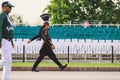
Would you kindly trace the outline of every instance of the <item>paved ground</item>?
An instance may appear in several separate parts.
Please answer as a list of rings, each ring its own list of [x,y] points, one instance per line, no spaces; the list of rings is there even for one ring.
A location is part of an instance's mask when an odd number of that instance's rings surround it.
[[[38,72],[24,71],[12,71],[11,80],[120,80],[120,72],[83,72],[79,71],[75,72],[74,70],[74,72],[70,71],[42,71]],[[2,75],[2,71],[0,71],[0,80],[1,80]]]

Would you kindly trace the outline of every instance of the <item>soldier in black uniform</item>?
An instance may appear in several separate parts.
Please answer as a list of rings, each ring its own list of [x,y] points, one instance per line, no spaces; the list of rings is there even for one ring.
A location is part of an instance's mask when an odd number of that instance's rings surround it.
[[[32,71],[38,72],[36,69],[38,65],[42,60],[45,56],[47,56],[51,59],[58,65],[61,70],[65,70],[63,69],[67,67],[67,64],[63,66],[62,65],[58,60],[56,57],[56,56],[53,51],[52,49],[56,48],[55,47],[52,42],[50,36],[48,32],[49,28],[49,23],[47,22],[45,22],[43,26],[42,26],[38,35],[34,37],[30,40],[27,42],[29,43],[34,40],[38,38],[43,39],[43,44],[41,49],[40,50],[40,55],[37,59],[33,66]],[[50,15],[48,14],[44,14],[41,16],[43,20],[47,20],[46,19],[48,20]]]

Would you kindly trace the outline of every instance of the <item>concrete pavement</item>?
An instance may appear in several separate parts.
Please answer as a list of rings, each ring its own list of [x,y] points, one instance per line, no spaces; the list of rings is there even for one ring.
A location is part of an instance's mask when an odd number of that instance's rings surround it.
[[[38,72],[24,71],[12,71],[11,80],[120,80],[120,72],[84,72],[78,71],[76,72],[77,71],[72,72],[74,71],[42,71]],[[0,71],[0,80],[1,80],[2,75],[2,71]]]

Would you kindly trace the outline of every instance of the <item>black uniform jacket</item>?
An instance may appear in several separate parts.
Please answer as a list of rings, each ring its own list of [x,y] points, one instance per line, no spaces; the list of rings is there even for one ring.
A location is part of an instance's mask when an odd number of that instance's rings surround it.
[[[39,34],[31,39],[31,41],[32,41],[39,38],[40,40],[43,39],[43,43],[46,43],[50,45],[51,47],[52,43],[50,36],[48,32],[48,30],[47,30],[43,27],[41,27],[40,30]]]

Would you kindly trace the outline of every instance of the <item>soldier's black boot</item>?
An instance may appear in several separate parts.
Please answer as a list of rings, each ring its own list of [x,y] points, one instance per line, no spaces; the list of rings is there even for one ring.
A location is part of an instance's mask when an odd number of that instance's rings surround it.
[[[34,72],[39,72],[39,71],[33,68],[32,69],[31,71]]]
[[[67,64],[63,65],[65,66],[60,66],[60,69],[63,70],[67,67]]]

